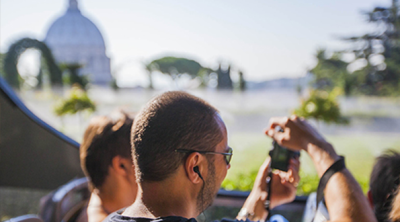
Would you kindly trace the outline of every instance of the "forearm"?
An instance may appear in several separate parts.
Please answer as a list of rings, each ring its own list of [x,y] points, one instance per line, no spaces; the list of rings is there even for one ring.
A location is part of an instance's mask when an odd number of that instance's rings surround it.
[[[325,201],[332,221],[376,221],[375,217],[359,185],[351,174],[346,168],[333,174],[326,185],[324,192],[325,196]],[[321,178],[325,171],[340,158],[329,143],[317,144],[319,145],[312,144],[308,145],[307,150],[313,160],[319,176]]]
[[[327,169],[340,159],[331,144],[327,143],[323,137],[309,124],[305,121],[294,116],[287,118],[271,118],[270,125],[266,131],[267,134],[281,145],[296,150],[304,150],[309,154],[313,161],[317,170],[319,177],[323,176]],[[325,186],[325,198],[330,216],[333,220],[348,221],[376,221],[371,209],[368,204],[366,198],[364,197],[360,187],[348,170],[344,169],[334,173]],[[279,125],[283,130],[275,130]]]
[[[325,199],[331,220],[332,221],[362,221],[366,222],[371,221],[376,221],[375,217],[359,185],[351,174],[347,169],[343,169],[332,176],[329,180],[326,186],[325,191]]]
[[[246,200],[241,210],[236,218],[236,219],[240,220],[244,220],[248,219],[252,221],[262,221],[266,219],[268,215],[268,213],[265,208],[264,204],[266,199],[266,196],[262,197],[262,194],[252,192]]]
[[[261,166],[259,170],[255,181],[254,186],[250,194],[246,200],[243,206],[241,211],[237,217],[238,220],[245,220],[247,218],[253,221],[263,220],[267,217],[268,213],[265,208],[264,204],[267,199],[266,185],[266,179],[269,171],[269,167],[271,159],[268,157]]]
[[[336,153],[332,145],[326,142],[318,142],[320,143],[314,142],[316,143],[308,143],[306,146],[306,151],[310,156],[316,168],[319,178],[321,178],[325,171],[334,163],[339,159],[339,157]]]
[[[270,159],[269,156],[260,168],[252,190],[237,218],[240,219],[245,219],[246,217],[251,220],[264,220],[268,216],[269,210],[266,209],[266,206],[268,195],[272,195],[269,199],[269,209],[271,209],[282,204],[291,202],[294,200],[296,193],[296,186],[293,184],[297,184],[299,180],[298,172],[300,165],[298,158],[292,159],[289,162],[289,168],[288,172],[277,171],[273,173],[269,171]],[[271,176],[268,186],[266,181],[269,175]],[[268,189],[271,189],[271,194],[268,193]]]

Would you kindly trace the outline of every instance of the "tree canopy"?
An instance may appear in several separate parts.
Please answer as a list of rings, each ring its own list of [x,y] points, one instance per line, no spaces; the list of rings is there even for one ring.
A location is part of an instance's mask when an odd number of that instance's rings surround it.
[[[170,75],[174,80],[176,78],[183,74],[187,74],[191,76],[193,78],[197,76],[199,72],[203,67],[197,62],[196,61],[184,58],[170,57],[165,57],[158,59],[154,60],[147,65],[150,71],[158,71],[164,74]]]
[[[0,54],[0,76],[2,76],[3,78],[4,74],[4,62],[5,54],[1,53]]]
[[[92,101],[84,90],[78,85],[74,85],[71,90],[68,96],[62,100],[54,107],[54,111],[57,116],[63,116],[67,114],[75,114],[84,111],[93,112],[96,110],[96,106],[93,101]]]
[[[211,73],[215,71],[209,68],[204,67],[199,63],[197,61],[185,58],[167,56],[159,59],[154,60],[147,64],[145,64],[145,67],[148,72],[149,76],[149,81],[150,83],[149,88],[153,88],[151,74],[155,71],[168,75],[175,81],[183,75],[188,75],[192,79],[197,77],[201,81],[201,85],[204,86],[206,85],[207,77]]]
[[[318,62],[316,66],[309,71],[315,76],[315,88],[329,91],[338,86],[346,95],[356,94],[384,96],[395,96],[400,95],[400,26],[399,5],[397,0],[393,0],[391,6],[387,7],[376,7],[371,11],[364,13],[368,22],[375,26],[375,31],[359,36],[354,36],[342,38],[350,44],[350,49],[336,52],[335,51],[331,57],[327,57],[325,50],[319,50],[316,55]],[[346,62],[342,60],[342,54],[354,54],[354,60]],[[357,71],[349,72],[348,69],[349,65],[353,65],[357,63],[365,65],[359,67]]]
[[[318,90],[311,90],[310,95],[306,100],[302,100],[300,107],[294,111],[294,115],[295,114],[301,117],[307,118],[312,118],[318,121],[322,121],[326,123],[344,124],[348,124],[349,120],[342,116],[340,109],[339,104],[336,100],[338,94],[337,89],[330,92]]]
[[[35,39],[28,38],[24,38],[17,41],[11,45],[9,49],[3,62],[4,64],[4,76],[8,83],[15,88],[19,88],[21,84],[21,79],[17,67],[18,61],[20,56],[23,52],[29,48],[34,48],[40,50],[42,54],[42,56],[46,61],[46,62],[50,76],[50,81],[53,86],[57,85],[58,86],[62,86],[62,75],[61,71],[55,62],[54,58],[50,50],[45,43]]]
[[[347,68],[349,64],[341,59],[341,52],[334,52],[331,56],[327,56],[326,49],[319,49],[316,54],[317,62],[316,66],[309,71],[314,75],[314,80],[313,84],[316,89],[321,90],[330,91],[337,87],[341,89],[346,95],[350,95],[352,89],[351,87],[353,83],[353,75],[350,74]]]

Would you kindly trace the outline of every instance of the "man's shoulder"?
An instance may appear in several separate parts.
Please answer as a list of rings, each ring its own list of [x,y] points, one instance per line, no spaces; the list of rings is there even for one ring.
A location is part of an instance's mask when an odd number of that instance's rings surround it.
[[[152,218],[136,217],[123,216],[122,214],[123,210],[112,213],[102,222],[197,222],[196,219],[192,218],[188,219],[183,217],[176,216],[172,216],[156,218]]]

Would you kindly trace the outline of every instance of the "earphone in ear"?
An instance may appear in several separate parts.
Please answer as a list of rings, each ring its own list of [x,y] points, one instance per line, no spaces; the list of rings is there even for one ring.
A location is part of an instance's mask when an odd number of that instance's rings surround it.
[[[199,176],[201,178],[204,182],[204,180],[200,173],[198,165],[197,167],[196,165],[193,169],[195,173],[196,172]]]

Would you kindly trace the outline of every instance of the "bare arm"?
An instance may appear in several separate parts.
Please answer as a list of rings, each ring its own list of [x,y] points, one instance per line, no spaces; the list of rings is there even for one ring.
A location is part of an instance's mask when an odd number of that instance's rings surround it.
[[[271,119],[270,125],[266,133],[281,145],[294,150],[304,150],[311,156],[320,178],[326,170],[339,158],[331,144],[325,141],[321,135],[305,121],[294,117],[288,118],[275,118]],[[343,169],[332,176],[327,183],[324,194],[331,221],[376,221],[375,217],[360,187],[351,174],[347,169]],[[274,130],[276,126],[280,126],[285,132],[278,132]]]
[[[268,213],[265,208],[265,204],[268,195],[266,179],[268,177],[270,161],[272,160],[268,156],[259,169],[253,188],[251,192],[243,206],[241,212],[237,217],[238,220],[245,220],[247,218],[253,221],[261,221],[267,219]],[[296,186],[300,179],[298,172],[299,172],[300,162],[298,158],[290,160],[289,168],[288,172],[277,171],[272,174],[272,192],[270,200],[271,200],[270,208],[273,209],[273,208],[282,204],[291,202],[295,199],[296,193]],[[245,215],[241,215],[242,211]]]
[[[245,220],[248,218],[253,221],[265,220],[268,214],[269,213],[265,210],[264,203],[267,199],[267,187],[266,180],[268,176],[269,165],[270,163],[270,158],[267,158],[262,165],[259,170],[252,190],[245,202],[242,208],[237,217],[238,220]]]

